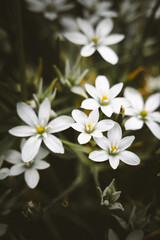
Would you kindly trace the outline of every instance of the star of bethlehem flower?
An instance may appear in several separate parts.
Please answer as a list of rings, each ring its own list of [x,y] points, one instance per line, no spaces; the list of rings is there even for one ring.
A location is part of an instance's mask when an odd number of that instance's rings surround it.
[[[155,111],[160,105],[160,93],[156,93],[149,96],[145,103],[141,95],[136,89],[129,87],[127,87],[124,92],[124,96],[130,101],[131,105],[132,108],[126,110],[126,115],[132,116],[125,122],[124,126],[126,130],[135,130],[140,129],[142,128],[145,123],[147,126],[156,138],[160,139],[160,124],[159,126],[160,120],[160,113],[159,111]]]
[[[65,33],[64,36],[70,41],[75,44],[81,45],[85,45],[81,48],[80,55],[84,57],[88,57],[90,56],[97,50],[104,60],[112,64],[116,64],[118,61],[118,57],[116,53],[109,47],[107,46],[115,44],[123,40],[125,35],[121,34],[108,34],[112,31],[113,27],[113,21],[110,19],[105,19],[99,22],[95,30],[94,29],[92,25],[88,21],[80,19],[77,20],[77,21],[79,28],[82,32],[77,32],[79,31]]]
[[[114,122],[111,120],[102,120],[98,122],[99,118],[99,113],[98,109],[96,109],[90,112],[89,116],[88,116],[83,112],[79,110],[73,110],[72,112],[72,116],[76,123],[71,124],[71,127],[80,132],[82,133],[78,136],[78,141],[80,144],[84,144],[90,141],[91,137],[96,137],[98,138],[103,136],[102,132],[106,131],[110,129],[114,126]]]
[[[103,136],[102,138],[94,138],[97,144],[102,150],[98,150],[94,151],[89,154],[89,158],[94,161],[98,162],[102,162],[108,160],[112,168],[115,169],[118,167],[119,163],[120,160],[125,163],[129,165],[137,165],[141,162],[138,156],[130,151],[125,150],[131,145],[135,138],[134,136],[129,136],[122,138],[122,130],[119,124],[115,123],[113,128],[107,132],[107,138]]]
[[[36,115],[34,111],[30,106],[25,103],[21,102],[17,104],[17,112],[19,116],[28,126],[24,125],[15,127],[9,130],[9,133],[15,136],[20,137],[29,137],[29,138],[24,145],[22,151],[22,158],[24,162],[28,162],[32,160],[37,154],[39,150],[42,140],[48,149],[55,153],[58,153],[63,154],[64,152],[64,148],[61,141],[51,133],[56,133],[64,130],[69,128],[71,123],[73,123],[73,119],[71,117],[63,115],[55,118],[48,123],[50,116],[51,110],[51,106],[48,98],[45,98],[43,102],[40,104],[38,112],[38,116]]]
[[[86,90],[88,93],[92,98],[85,99],[82,103],[81,106],[82,108],[91,110],[101,108],[102,112],[108,117],[111,117],[112,113],[114,112],[118,114],[119,114],[122,105],[125,108],[129,106],[129,103],[125,98],[121,97],[116,98],[116,97],[120,92],[123,86],[123,83],[119,83],[115,85],[110,88],[109,85],[110,85],[108,79],[104,76],[101,75],[97,77],[95,81],[95,87],[90,84],[86,83],[85,86]]]
[[[43,160],[48,154],[49,152],[45,150],[45,149],[41,147],[38,152],[38,154],[34,157],[32,161],[28,162],[24,162],[22,159],[21,153],[15,150],[13,150],[11,149],[6,152],[4,157],[6,161],[12,164],[15,164],[10,168],[10,172],[9,175],[12,176],[17,176],[23,173],[24,173],[24,177],[25,181],[29,188],[33,188],[32,189],[36,187],[38,183],[40,178],[39,174],[37,170],[40,170],[48,168],[50,165],[50,164]],[[21,151],[23,148],[24,143],[25,145],[25,140],[23,141],[22,139],[21,146]]]

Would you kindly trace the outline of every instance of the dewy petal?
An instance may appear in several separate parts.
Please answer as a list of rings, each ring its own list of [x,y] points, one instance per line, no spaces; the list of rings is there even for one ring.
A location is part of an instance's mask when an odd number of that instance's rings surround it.
[[[39,150],[42,140],[41,138],[36,135],[37,136],[30,137],[25,143],[22,149],[22,159],[24,162],[28,162],[32,160],[33,160],[33,159],[37,154]]]
[[[124,96],[128,99],[133,107],[134,108],[140,112],[142,109],[143,111],[144,106],[144,102],[142,97],[140,93],[135,89],[130,87],[126,87],[128,88],[125,88],[124,92]]]
[[[89,98],[90,99],[85,99],[81,104],[81,108],[88,109],[88,110],[92,110],[98,108],[99,108],[100,105],[99,104],[95,99]]]
[[[107,151],[107,150],[110,146],[110,141],[104,136],[101,138],[94,138],[95,141],[98,146],[104,150]]]
[[[151,121],[147,121],[145,122],[148,127],[152,133],[156,138],[160,139],[160,125],[158,123]]]
[[[45,156],[46,158],[49,153],[50,152],[45,149],[46,148],[41,147],[40,148],[37,155],[35,156],[34,161],[41,160],[45,158]]]
[[[124,137],[124,138],[120,140],[119,145],[119,149],[122,151],[126,149],[131,145],[135,138],[135,136],[126,136],[128,137]]]
[[[79,32],[67,32],[69,33],[65,33],[64,35],[66,39],[75,44],[81,45],[85,45],[88,44],[88,40],[86,36],[83,34]]]
[[[141,230],[135,230],[129,234],[126,239],[127,240],[143,240],[144,238],[144,232]]]
[[[89,118],[91,121],[92,122],[95,124],[97,124],[97,123],[99,119],[99,110],[98,109],[94,109],[94,110],[90,112],[89,117]]]
[[[35,169],[34,169],[30,168],[32,169],[27,169],[25,172],[24,176],[26,184],[28,185],[28,187],[32,188],[32,189],[36,187],[38,183],[40,178],[39,175],[38,171]]]
[[[113,21],[110,19],[105,19],[101,21],[100,21],[96,28],[96,36],[99,38],[103,38],[105,37],[112,31],[113,27]]]
[[[87,115],[83,112],[79,110],[76,109],[72,111],[72,116],[74,120],[78,123],[83,124],[85,124],[88,118]]]
[[[112,99],[116,97],[121,91],[123,86],[123,83],[117,83],[119,84],[115,84],[114,87],[113,85],[109,91],[110,100],[111,99]]]
[[[92,39],[94,36],[94,31],[93,27],[88,21],[84,20],[83,20],[79,18],[78,20],[77,18],[77,23],[81,31],[86,35],[88,39]]]
[[[109,156],[107,152],[103,150],[96,150],[98,151],[94,151],[89,154],[89,158],[94,161],[97,162],[101,162],[105,161],[109,159]]]
[[[23,163],[19,163],[21,164],[17,164],[15,165],[10,168],[10,172],[9,175],[12,176],[16,176],[22,174],[24,171],[25,173],[25,167]]]
[[[10,163],[14,164],[21,163],[22,162],[21,155],[18,151],[14,150],[7,150],[9,151],[5,152],[4,157],[5,160]]]
[[[129,119],[125,121],[124,125],[126,130],[134,130],[141,129],[143,127],[144,121],[140,119],[139,119],[136,117],[133,117],[129,118]]]
[[[86,83],[85,86],[86,90],[90,96],[91,96],[95,99],[97,99],[97,93],[95,87],[90,84]]]
[[[1,169],[0,170],[0,180],[2,180],[6,178],[7,176],[8,178],[8,176],[10,172],[11,171],[7,168],[3,168]]]
[[[118,155],[112,156],[110,154],[109,158],[109,162],[112,168],[115,169],[118,167],[119,163],[119,156]]]
[[[28,105],[26,103],[20,102],[21,103],[17,103],[17,112],[19,116],[24,122],[33,127],[37,126],[38,122],[38,119],[33,109]]]
[[[43,140],[45,144],[52,152],[57,153],[63,154],[64,152],[64,148],[62,142],[56,137],[50,134],[46,134],[46,135],[43,139]]]
[[[80,132],[84,132],[85,128],[85,126],[81,124],[77,123],[73,123],[72,125],[71,123],[71,127],[77,131]]]
[[[106,45],[110,45],[115,44],[123,40],[125,36],[122,34],[112,34],[108,36],[103,40],[103,44]]]
[[[35,168],[39,170],[48,168],[50,165],[50,164],[45,161],[39,160],[34,163],[34,168]]]
[[[114,127],[108,131],[107,135],[109,140],[112,142],[117,141],[115,142],[119,142],[121,140],[122,136],[122,130],[120,126],[116,121],[114,124]]]
[[[140,159],[139,158],[135,153],[128,151],[125,150],[125,151],[120,152],[118,155],[120,159],[120,160],[129,165],[138,165],[140,163]]]
[[[109,89],[109,81],[107,77],[102,75],[98,75],[100,76],[97,76],[95,80],[95,84],[98,95],[100,95],[104,93],[107,93]]]
[[[145,110],[149,112],[153,112],[155,110],[160,106],[160,94],[158,93],[154,93],[156,94],[151,94],[153,95],[149,96],[145,103],[144,108]]]
[[[98,130],[102,132],[107,131],[113,127],[114,125],[114,121],[110,120],[105,120],[107,119],[103,120],[102,120],[97,123],[96,128]]]
[[[49,125],[50,128],[49,133],[54,133],[62,131],[68,129],[74,121],[73,120],[72,118],[68,116],[63,115],[58,117],[57,117],[50,122]]]
[[[96,50],[96,48],[92,45],[94,44],[90,43],[86,45],[81,48],[80,55],[84,57],[88,57],[92,55]]]
[[[85,144],[90,141],[91,137],[91,135],[84,132],[85,133],[81,133],[78,137],[78,142],[81,144]]]
[[[111,116],[113,112],[113,110],[112,106],[108,105],[104,106],[101,106],[101,109],[104,114],[108,117],[112,117]]]
[[[104,46],[99,46],[97,49],[97,50],[104,60],[114,65],[118,62],[118,58],[119,59],[117,55],[114,51],[114,49],[113,51],[110,47]]]
[[[51,107],[50,102],[48,98],[45,98],[42,103],[41,103],[39,108],[38,115],[40,121],[40,125],[45,126],[48,122],[50,117]]]
[[[36,133],[36,129],[32,127],[28,126],[24,126],[26,125],[22,126],[18,126],[11,129],[9,131],[10,134],[18,137],[26,137],[34,135]]]

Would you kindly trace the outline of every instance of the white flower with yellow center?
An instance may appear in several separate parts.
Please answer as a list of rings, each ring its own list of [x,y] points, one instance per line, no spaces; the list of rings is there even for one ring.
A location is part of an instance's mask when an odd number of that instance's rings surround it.
[[[78,141],[80,144],[84,144],[90,141],[91,137],[95,137],[98,138],[103,136],[102,132],[106,131],[110,129],[114,126],[114,122],[111,120],[102,120],[98,122],[99,118],[99,111],[96,109],[90,112],[89,116],[88,116],[83,112],[79,110],[73,110],[72,112],[72,116],[76,123],[71,124],[71,127],[80,132],[82,133],[78,136]]]
[[[12,164],[15,164],[10,168],[9,175],[12,176],[17,176],[23,173],[24,173],[24,175],[25,181],[28,186],[28,187],[32,188],[32,189],[36,187],[38,183],[40,178],[39,174],[37,170],[42,170],[47,168],[51,165],[50,164],[43,160],[48,154],[49,152],[44,149],[45,148],[40,148],[37,155],[35,156],[33,160],[29,162],[25,162],[22,160],[21,153],[15,150],[10,149],[5,153],[4,157],[6,161]],[[21,145],[21,151],[23,148],[23,144],[24,146],[25,141],[22,140]]]
[[[81,50],[80,55],[84,57],[88,57],[90,56],[97,50],[104,60],[112,64],[116,64],[118,61],[118,57],[117,55],[112,48],[108,47],[109,46],[117,43],[123,40],[125,35],[121,34],[108,34],[112,31],[113,27],[113,21],[110,19],[105,19],[99,22],[95,30],[94,29],[92,25],[88,21],[80,19],[77,20],[77,21],[79,28],[82,32],[77,32],[79,31],[65,33],[64,36],[71,42],[75,44],[82,45],[84,45]]]
[[[126,106],[130,106],[129,105],[128,101],[124,98],[120,97],[116,98],[116,97],[120,92],[123,86],[123,83],[119,83],[115,85],[110,88],[108,79],[104,76],[101,75],[97,77],[95,81],[95,87],[90,84],[86,83],[85,85],[86,91],[93,97],[84,100],[81,105],[82,108],[91,110],[101,108],[102,112],[108,117],[111,117],[112,113],[114,112],[118,114],[120,111],[121,105],[125,108]]]
[[[94,151],[89,154],[89,158],[94,161],[98,162],[102,162],[108,160],[112,168],[115,169],[118,167],[119,163],[120,160],[125,163],[129,165],[137,165],[141,162],[138,156],[132,152],[130,151],[125,150],[131,145],[135,138],[134,136],[129,136],[122,138],[122,131],[120,125],[117,123],[115,123],[113,128],[107,132],[107,138],[103,136],[102,138],[94,138],[94,139],[99,147],[103,149],[104,150],[100,150]]]
[[[24,145],[22,151],[22,158],[24,162],[28,162],[32,160],[37,154],[39,150],[40,146],[42,142],[42,140],[47,147],[47,148],[53,152],[63,154],[64,152],[64,148],[61,141],[56,137],[52,135],[52,133],[56,133],[64,130],[70,127],[70,124],[73,123],[73,119],[71,117],[63,115],[55,118],[48,123],[50,117],[51,111],[51,106],[48,98],[45,98],[43,102],[40,104],[38,112],[38,118],[34,111],[30,106],[25,103],[21,102],[17,104],[17,112],[19,116],[24,122],[28,124],[28,126],[24,125],[15,127],[9,130],[9,133],[15,136],[20,137],[29,137],[29,138]]]
[[[145,123],[156,138],[160,139],[160,124],[159,126],[160,120],[160,113],[159,111],[155,111],[160,105],[160,93],[156,93],[149,96],[145,103],[141,95],[136,89],[129,87],[127,87],[124,92],[124,96],[130,101],[131,105],[132,108],[126,110],[125,114],[130,116],[132,117],[125,121],[125,129],[128,130],[134,130],[141,129]]]

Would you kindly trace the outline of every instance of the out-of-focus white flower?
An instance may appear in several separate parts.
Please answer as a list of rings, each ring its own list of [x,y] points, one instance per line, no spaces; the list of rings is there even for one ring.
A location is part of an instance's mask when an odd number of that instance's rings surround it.
[[[150,89],[148,90],[155,91],[160,91],[160,75],[156,77],[148,76],[147,81],[147,87]]]
[[[139,230],[135,230],[130,233],[125,240],[143,240],[144,238],[144,233],[143,231],[138,229]],[[108,240],[119,240],[119,239],[116,233],[111,229],[109,229],[108,236]]]
[[[82,133],[78,136],[78,141],[80,144],[84,144],[90,141],[91,137],[96,137],[98,138],[103,136],[102,132],[106,131],[110,129],[114,126],[114,122],[111,120],[102,120],[98,122],[99,118],[99,113],[98,109],[96,109],[90,112],[89,116],[88,116],[83,112],[79,110],[73,110],[72,112],[72,116],[76,123],[71,124],[71,127],[80,132]]]
[[[124,92],[124,96],[130,101],[132,108],[126,110],[126,115],[128,115],[133,116],[127,120],[126,121],[124,125],[126,130],[134,130],[141,129],[145,123],[156,138],[160,139],[160,125],[157,123],[160,123],[160,113],[159,111],[155,111],[160,105],[160,93],[156,93],[149,96],[145,103],[144,102],[142,96],[136,89],[129,87],[127,87]]]
[[[116,97],[120,92],[123,86],[123,83],[119,83],[109,88],[109,82],[107,78],[105,76],[101,75],[97,77],[95,81],[95,87],[90,84],[86,83],[85,85],[86,91],[93,97],[84,100],[81,105],[82,108],[92,110],[100,107],[102,111],[106,116],[111,117],[112,113],[114,112],[118,114],[120,111],[121,105],[125,108],[129,106],[129,105],[128,101],[124,98],[121,97],[117,98]]]
[[[64,148],[61,141],[56,137],[52,135],[52,133],[56,133],[64,130],[70,127],[70,124],[73,123],[73,119],[71,117],[63,115],[58,117],[57,117],[48,123],[50,116],[51,110],[51,106],[49,101],[46,97],[43,102],[40,104],[38,114],[38,118],[34,111],[30,106],[25,103],[21,102],[17,104],[17,112],[19,116],[24,122],[28,124],[27,126],[25,125],[15,127],[9,130],[9,133],[15,136],[20,137],[29,137],[29,138],[24,145],[22,151],[22,158],[24,162],[28,162],[32,160],[37,154],[41,144],[43,140],[44,143],[48,149],[55,153],[59,153],[63,154],[64,152]]]
[[[28,162],[27,163],[22,160],[21,153],[15,150],[9,150],[5,153],[5,157],[4,155],[6,161],[15,165],[10,168],[10,172],[9,175],[12,176],[16,176],[21,174],[24,173],[24,178],[26,183],[30,188],[34,188],[36,187],[38,183],[40,178],[39,174],[37,170],[40,170],[48,168],[50,165],[50,164],[43,160],[48,154],[49,152],[45,150],[45,149],[41,147],[38,152],[38,153],[34,158],[32,161]],[[24,142],[22,139],[21,150],[23,149]]]
[[[70,41],[75,44],[82,45],[84,45],[81,50],[80,52],[81,56],[85,57],[89,57],[90,56],[97,50],[104,60],[112,64],[116,64],[118,61],[118,57],[116,53],[112,50],[113,49],[107,46],[115,44],[125,39],[123,34],[108,34],[112,31],[113,27],[113,21],[110,19],[105,19],[99,22],[95,30],[94,29],[92,25],[87,21],[86,20],[78,19],[77,21],[79,28],[82,32],[77,32],[79,31],[65,33],[64,36]]]
[[[2,165],[4,160],[4,156],[2,154],[0,157],[0,169],[1,167],[0,172],[0,180],[2,180],[9,176],[9,169],[7,168],[1,168]]]
[[[28,9],[34,12],[39,12],[43,13],[44,17],[50,20],[54,20],[58,17],[58,13],[61,12],[67,11],[73,8],[75,6],[71,3],[67,3],[67,0],[26,0],[26,2],[28,5]]]
[[[89,154],[89,158],[94,161],[98,162],[102,162],[108,160],[112,168],[115,169],[118,167],[119,163],[120,160],[125,163],[129,165],[137,165],[141,162],[138,156],[130,151],[125,150],[131,145],[135,138],[134,136],[129,136],[122,138],[122,131],[120,125],[117,123],[115,123],[113,128],[107,132],[107,138],[103,136],[102,138],[94,138],[94,139],[99,147],[103,149],[104,150],[100,150],[94,151]]]

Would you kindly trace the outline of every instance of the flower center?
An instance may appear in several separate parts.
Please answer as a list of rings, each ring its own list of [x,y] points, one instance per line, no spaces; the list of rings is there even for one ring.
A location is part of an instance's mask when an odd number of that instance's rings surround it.
[[[45,132],[45,128],[42,126],[38,126],[37,129],[37,133],[41,134]]]
[[[93,132],[94,126],[90,121],[87,125],[86,123],[86,129],[85,129],[87,133],[89,133]]]
[[[28,161],[30,162],[26,162],[24,163],[26,167],[31,167],[31,166],[33,163],[33,161]]]
[[[113,146],[110,147],[110,154],[114,154],[113,155],[118,153],[118,148],[117,147],[113,145]]]
[[[46,5],[46,9],[45,10],[49,12],[53,12],[55,9],[55,7],[53,3],[49,3]]]
[[[120,113],[121,115],[125,114],[125,108],[121,105],[120,109]]]
[[[141,118],[145,118],[147,115],[147,111],[146,110],[142,110],[140,113],[140,115],[143,117]]]
[[[92,40],[93,42],[97,44],[98,42],[98,38],[97,37],[93,37]]]
[[[109,99],[107,97],[105,94],[103,97],[102,95],[102,102],[103,102]]]

